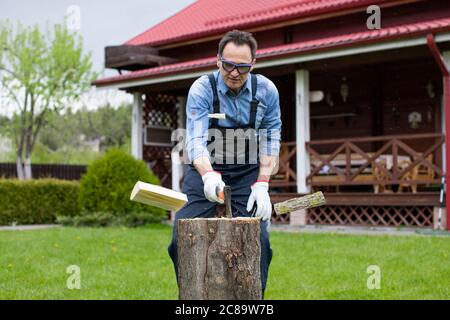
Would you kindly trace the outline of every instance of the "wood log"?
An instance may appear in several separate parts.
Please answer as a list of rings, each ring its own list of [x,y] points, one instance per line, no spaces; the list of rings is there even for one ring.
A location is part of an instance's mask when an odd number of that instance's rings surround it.
[[[323,193],[319,191],[312,194],[301,197],[295,198],[274,204],[274,210],[277,215],[290,213],[290,212],[298,210],[311,208],[323,205],[326,203]]]
[[[177,223],[177,234],[179,298],[183,300],[201,299],[212,300],[221,299],[226,300],[262,300],[262,287],[260,273],[261,246],[260,241],[260,218],[198,218],[196,219],[179,219]]]

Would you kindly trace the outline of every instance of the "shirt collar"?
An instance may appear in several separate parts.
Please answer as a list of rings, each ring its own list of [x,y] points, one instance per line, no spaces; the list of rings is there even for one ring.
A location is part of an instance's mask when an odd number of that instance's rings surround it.
[[[216,77],[218,85],[218,91],[219,91],[223,94],[227,93],[228,91],[232,92],[232,90],[230,90],[223,80],[222,76],[220,75],[220,71],[216,71]],[[249,72],[246,82],[244,84],[243,88],[242,88],[240,93],[248,89],[249,92],[251,92],[251,81],[249,81],[249,80],[251,76]]]

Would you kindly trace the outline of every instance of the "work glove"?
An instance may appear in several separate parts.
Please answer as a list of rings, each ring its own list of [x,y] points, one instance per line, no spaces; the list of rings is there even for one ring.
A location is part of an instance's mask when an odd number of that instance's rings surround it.
[[[202,178],[204,185],[204,192],[206,199],[207,199],[212,202],[217,202],[223,204],[224,200],[219,198],[217,192],[219,191],[223,191],[225,184],[222,180],[222,177],[220,173],[216,171],[207,171],[202,177]]]
[[[250,212],[254,205],[256,200],[257,209],[255,215],[257,217],[261,217],[262,221],[270,220],[272,211],[272,206],[270,198],[268,191],[269,187],[269,183],[264,181],[256,181],[251,187],[251,193],[248,200],[247,207],[247,211]]]

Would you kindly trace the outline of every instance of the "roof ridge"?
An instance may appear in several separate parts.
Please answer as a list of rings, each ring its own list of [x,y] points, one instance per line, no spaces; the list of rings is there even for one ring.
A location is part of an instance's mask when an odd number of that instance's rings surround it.
[[[182,13],[193,6],[201,2],[201,0],[195,0],[194,2],[188,5],[179,11],[176,12],[165,19],[156,24],[151,27],[146,29],[142,32],[130,39],[125,42],[124,44],[127,44],[138,38],[144,34],[157,27],[161,25],[167,21],[178,15]]]
[[[323,5],[327,5],[327,0],[305,0],[307,1],[298,0],[298,2],[285,4],[263,9],[256,11],[249,12],[238,15],[231,15],[223,18],[206,21],[204,24],[206,26],[210,26],[228,22],[254,16],[256,16],[270,12],[280,11],[301,6],[305,6],[317,2]],[[352,2],[359,1],[361,0],[343,0],[346,2]],[[328,3],[328,6],[332,6],[333,4]]]
[[[426,33],[431,32],[435,33],[446,32],[447,35],[450,30],[450,17],[443,17],[436,19],[430,18],[426,20],[418,22],[411,22],[387,27],[382,29],[368,30],[341,34],[287,44],[266,48],[258,49],[257,54],[257,59],[267,59],[275,56],[288,55],[293,53],[310,52],[336,47],[340,47],[372,42],[376,40],[387,41],[399,38],[417,37]],[[182,61],[172,64],[138,70],[125,74],[96,80],[92,83],[99,86],[109,83],[119,82],[149,76],[166,74],[188,70],[205,68],[214,65],[215,56],[198,58],[190,61]]]
[[[158,46],[174,43],[189,39],[196,39],[208,35],[216,35],[231,28],[248,28],[252,26],[257,26],[263,23],[271,23],[283,19],[290,19],[296,16],[309,16],[332,11],[338,12],[347,8],[360,7],[371,4],[374,0],[284,0],[282,5],[278,0],[247,0],[250,4],[255,3],[251,7],[245,6],[239,6],[233,11],[234,15],[228,13],[223,11],[212,10],[213,14],[206,12],[199,14],[199,10],[210,8],[210,5],[217,7],[221,0],[198,0],[182,10],[129,40],[124,44],[138,44]],[[242,0],[228,0],[238,5]],[[378,3],[386,3],[394,0],[379,0]],[[186,17],[186,21],[179,20]],[[417,1],[426,1],[424,0],[414,0]]]

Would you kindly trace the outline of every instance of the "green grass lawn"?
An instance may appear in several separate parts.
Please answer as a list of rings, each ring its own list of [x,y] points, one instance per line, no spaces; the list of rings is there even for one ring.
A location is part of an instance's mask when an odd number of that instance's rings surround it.
[[[164,225],[152,225],[135,229],[117,228],[96,229],[90,228],[63,228],[29,231],[0,231],[0,299],[177,299],[177,290],[173,268],[166,249],[171,236],[171,228]],[[450,237],[416,236],[367,236],[324,234],[299,234],[272,232],[271,239],[274,255],[269,273],[266,299],[450,299]],[[81,290],[70,290],[65,286],[69,274],[65,272],[69,265],[78,265],[81,270]],[[370,265],[378,265],[381,270],[381,290],[369,290],[366,285],[369,275],[366,268]]]

